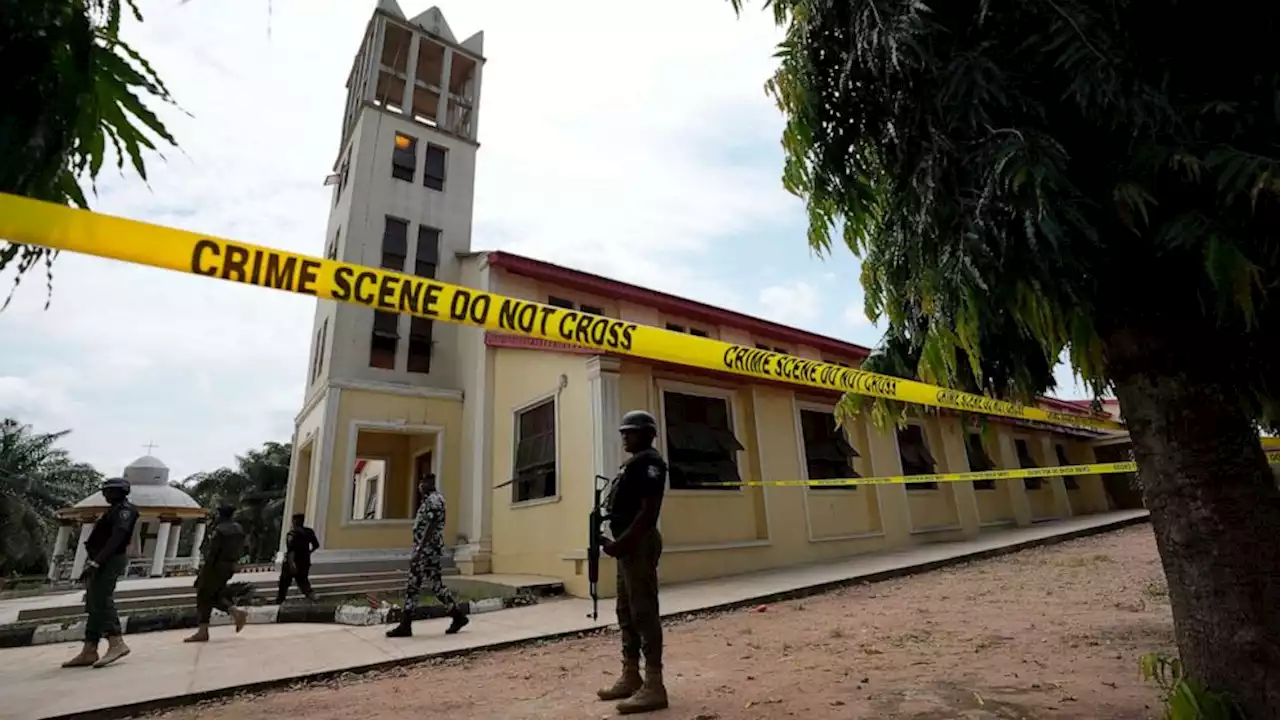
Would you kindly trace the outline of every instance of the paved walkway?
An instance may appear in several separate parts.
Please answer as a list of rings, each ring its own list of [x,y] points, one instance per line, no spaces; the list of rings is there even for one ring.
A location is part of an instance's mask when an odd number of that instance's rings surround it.
[[[566,599],[477,616],[466,630],[455,636],[443,636],[444,620],[415,623],[415,638],[391,642],[383,636],[384,628],[309,624],[251,625],[239,636],[226,627],[214,628],[212,641],[204,645],[183,644],[180,631],[141,634],[127,638],[133,654],[111,667],[99,670],[62,670],[58,665],[76,652],[77,644],[56,644],[0,650],[0,718],[18,720],[70,717],[127,716],[126,708],[144,703],[168,704],[184,696],[207,697],[238,689],[260,688],[296,678],[357,670],[409,660],[501,646],[608,626],[612,602],[602,602],[600,622],[588,619],[589,600]],[[926,545],[839,561],[662,588],[663,616],[741,605],[819,589],[861,579],[877,579],[987,556],[1060,538],[1095,533],[1144,519],[1146,511],[1125,511],[1077,518],[987,534],[968,542]]]

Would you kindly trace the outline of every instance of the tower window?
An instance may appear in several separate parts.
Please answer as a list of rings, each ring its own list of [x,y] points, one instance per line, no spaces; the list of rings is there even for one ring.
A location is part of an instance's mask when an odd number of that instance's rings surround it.
[[[382,245],[381,267],[399,272],[404,272],[407,255],[407,238],[408,222],[388,215],[385,220],[384,235]]]
[[[420,277],[435,278],[437,270],[439,249],[440,230],[420,225],[418,231],[414,268],[414,274]]]
[[[315,351],[313,355],[311,373],[311,382],[315,382],[322,372],[324,359],[324,348],[326,341],[328,319],[323,322],[321,329],[317,334]]]
[[[426,155],[424,171],[424,185],[432,190],[443,191],[446,171],[447,150],[438,146],[429,144],[426,149]]]
[[[375,310],[370,349],[370,366],[383,369],[395,369],[395,357],[398,344],[398,314]]]
[[[555,296],[549,296],[548,299],[547,304],[555,307],[571,310],[575,309],[575,303],[571,300]]]
[[[411,317],[407,368],[409,372],[422,373],[429,373],[430,369],[433,340],[433,320],[419,317]]]
[[[392,162],[392,176],[397,179],[412,182],[416,171],[416,155],[417,139],[401,133],[395,134]]]
[[[582,304],[579,309],[584,313],[600,316],[604,316],[604,311],[602,307]]]

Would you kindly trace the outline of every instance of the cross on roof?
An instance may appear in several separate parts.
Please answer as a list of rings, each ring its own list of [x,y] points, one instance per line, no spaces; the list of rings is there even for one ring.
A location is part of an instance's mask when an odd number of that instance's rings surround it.
[[[153,441],[143,446],[147,449],[147,454],[150,455],[155,447],[159,447]]]

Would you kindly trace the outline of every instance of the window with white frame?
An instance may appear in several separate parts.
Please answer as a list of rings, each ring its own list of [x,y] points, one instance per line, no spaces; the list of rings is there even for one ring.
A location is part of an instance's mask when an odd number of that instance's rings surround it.
[[[986,472],[996,469],[995,464],[987,453],[980,431],[967,431],[966,436],[966,453],[970,471],[975,472]],[[995,480],[975,480],[972,484],[975,490],[995,490]]]
[[[800,409],[801,433],[808,480],[839,479],[862,477],[854,469],[854,461],[859,455],[855,448],[849,443],[843,431],[836,423],[832,413],[809,409]],[[812,486],[813,490],[857,490],[857,485],[829,485],[825,486]]]
[[[708,489],[737,490],[735,486],[713,485],[709,483],[740,483],[740,477],[737,462],[737,454],[744,449],[734,434],[732,420],[732,407],[730,398],[669,390],[663,390],[662,397],[667,455],[671,490]]]
[[[557,451],[555,398],[548,399],[515,412],[515,444],[513,464],[512,502],[516,503],[553,497],[557,494]]]
[[[897,430],[897,441],[903,476],[935,474],[936,469],[936,461],[929,450],[923,426],[912,424]],[[936,482],[906,483],[906,490],[932,490],[938,487]]]
[[[1015,441],[1016,454],[1019,462],[1020,469],[1031,469],[1039,467],[1031,453],[1027,439],[1017,438]],[[1024,487],[1028,490],[1038,490],[1042,488],[1042,478],[1036,477],[1024,478]]]

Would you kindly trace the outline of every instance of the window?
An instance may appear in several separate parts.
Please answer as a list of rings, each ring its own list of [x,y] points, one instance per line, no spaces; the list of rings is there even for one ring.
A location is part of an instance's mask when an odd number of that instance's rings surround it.
[[[583,304],[579,308],[583,313],[604,316],[604,311],[602,307]]]
[[[744,449],[733,433],[730,418],[730,404],[728,399],[668,391],[663,391],[663,404],[671,490],[693,489],[738,490],[731,486],[711,486],[706,484],[715,482],[740,483],[736,454]]]
[[[827,359],[823,361],[829,364],[840,366],[847,368],[852,368],[852,365],[846,362],[839,360]]]
[[[417,373],[430,373],[433,342],[433,321],[429,319],[420,317],[411,317],[408,351],[407,371]]]
[[[323,370],[324,348],[326,341],[328,320],[326,318],[317,334],[315,350],[313,355],[311,373],[311,382],[315,382]]]
[[[361,457],[356,460],[352,477],[352,520],[384,520],[385,481],[387,466],[386,460]]]
[[[339,226],[326,251],[325,258],[331,260],[336,260],[338,252],[339,243],[340,241],[341,229]]]
[[[800,419],[807,476],[809,480],[855,478],[860,476],[853,468],[853,460],[860,455],[848,442],[843,431],[837,426],[831,413],[801,409]],[[857,485],[816,486],[810,489],[835,490],[857,490]]]
[[[1065,446],[1058,442],[1055,446],[1055,451],[1059,465],[1068,466],[1073,464],[1068,458]],[[1079,485],[1076,476],[1064,476],[1064,484],[1067,490],[1079,490]]]
[[[384,235],[382,245],[381,267],[399,272],[404,272],[407,255],[407,240],[408,222],[388,215],[385,219]]]
[[[417,139],[401,133],[395,133],[392,161],[392,175],[395,179],[412,182],[416,171],[416,155]]]
[[[399,338],[398,331],[398,314],[374,310],[374,318],[371,342],[370,366],[383,369],[395,369],[395,357]]]
[[[1015,446],[1020,468],[1025,469],[1036,468],[1038,466],[1031,454],[1027,441],[1024,439],[1015,439]],[[1042,478],[1024,478],[1024,487],[1028,490],[1038,490],[1042,488]]]
[[[987,453],[980,432],[966,432],[966,453],[970,471],[975,472],[984,472],[994,470],[996,466]],[[995,480],[977,480],[972,483],[975,490],[995,490]]]
[[[334,195],[333,203],[335,208],[342,196],[348,178],[349,160],[344,159],[342,163],[339,175],[339,183]]]
[[[436,274],[439,256],[439,248],[440,230],[420,225],[418,229],[414,268],[414,274],[420,277],[434,278]]]
[[[665,324],[665,328],[670,331],[682,333],[686,333],[692,336],[701,337],[705,338],[710,336],[708,331],[693,327],[687,327],[680,324],[669,322]]]
[[[426,157],[424,173],[424,186],[442,192],[446,173],[446,150],[438,146],[428,144],[426,151]]]
[[[556,307],[571,310],[575,309],[575,303],[571,300],[570,300],[555,296],[549,296],[546,304]]]
[[[521,502],[553,497],[557,494],[557,448],[555,428],[555,399],[549,399],[515,413],[515,452],[513,464],[512,502]]]
[[[759,349],[776,353],[785,355],[789,353],[783,348],[773,346],[763,343],[756,343],[756,348]]]
[[[897,431],[897,441],[903,474],[908,476],[934,474],[936,463],[928,448],[922,427],[918,425],[910,425]],[[906,483],[906,490],[930,490],[939,487],[936,482]]]

